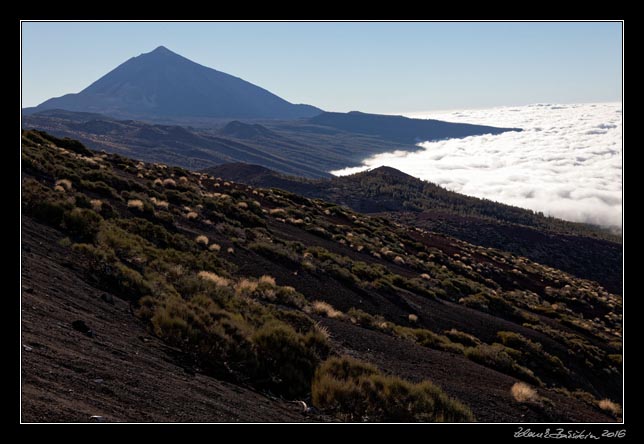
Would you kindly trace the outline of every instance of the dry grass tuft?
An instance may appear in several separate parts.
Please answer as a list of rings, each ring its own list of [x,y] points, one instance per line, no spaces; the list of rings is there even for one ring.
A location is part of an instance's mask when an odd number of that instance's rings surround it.
[[[244,279],[239,280],[235,287],[235,291],[238,296],[242,295],[246,296],[250,296],[256,291],[258,286],[258,282],[246,278],[242,278]]]
[[[221,250],[221,246],[218,244],[214,243],[209,246],[209,250],[215,252],[219,252]]]
[[[89,201],[91,205],[93,210],[97,212],[100,212],[102,209],[103,203],[101,200],[97,199],[93,199]]]
[[[426,273],[422,273],[420,276],[420,278],[425,280],[429,280],[431,279],[430,275]]]
[[[330,318],[343,318],[345,315],[341,311],[337,310],[327,303],[322,301],[313,301],[312,306],[313,312],[319,315],[324,315]]]
[[[513,385],[511,389],[511,393],[514,398],[517,402],[524,403],[539,403],[539,396],[535,390],[527,384],[522,382],[518,382]]]
[[[622,413],[622,409],[620,405],[608,399],[604,399],[598,402],[599,409],[600,408],[605,411],[616,417],[620,416]]]
[[[197,274],[200,278],[214,283],[218,286],[229,286],[231,282],[227,279],[216,274],[212,272],[206,271],[201,271]]]
[[[164,209],[168,209],[169,205],[169,203],[168,202],[163,200],[157,199],[154,197],[153,196],[150,200],[154,206],[160,208]]]
[[[236,205],[240,208],[243,209],[248,209],[248,204],[245,202],[240,202]]]
[[[166,187],[176,187],[176,182],[174,179],[168,178],[164,180],[163,181],[163,186]]]
[[[408,316],[408,320],[413,323],[419,322],[418,321],[418,316],[414,314],[409,314]]]
[[[259,279],[259,283],[263,283],[268,284],[275,286],[276,284],[275,278],[272,277],[268,275],[262,275]]]
[[[323,336],[327,341],[330,339],[331,335],[328,328],[327,327],[322,325],[318,322],[317,322],[314,327],[316,331],[317,332]]]
[[[207,246],[209,242],[209,238],[204,235],[200,235],[195,238],[195,242],[202,245]]]
[[[269,210],[269,214],[272,215],[277,216],[281,216],[285,217],[287,214],[287,212],[282,208],[274,208]]]
[[[55,185],[58,186],[62,187],[65,191],[70,191],[72,188],[72,182],[68,179],[60,179],[55,182]]]
[[[141,211],[143,211],[144,207],[144,206],[143,202],[139,199],[130,199],[127,204],[127,207]]]
[[[186,218],[190,220],[193,220],[198,218],[198,213],[193,211],[186,213]]]

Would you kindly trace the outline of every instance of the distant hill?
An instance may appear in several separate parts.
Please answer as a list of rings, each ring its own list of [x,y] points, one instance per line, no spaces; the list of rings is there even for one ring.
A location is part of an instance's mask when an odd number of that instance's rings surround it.
[[[319,180],[309,180],[280,174],[265,168],[240,164],[227,164],[205,169],[209,174],[258,187],[277,188],[310,197],[328,200],[360,212],[384,214],[400,222],[442,233],[470,242],[511,252],[568,272],[580,277],[597,281],[610,291],[617,294],[622,294],[622,247],[619,238],[600,228],[544,216],[529,210],[460,194],[413,177],[393,168],[383,167],[352,175]]]
[[[160,46],[151,52],[130,59],[105,75],[80,92],[50,99],[34,108],[25,109],[26,114],[54,109],[105,114],[117,118],[157,119],[170,117],[249,118],[284,119],[305,118],[318,114],[322,111],[314,106],[293,104],[262,88],[234,76],[203,66]]]
[[[326,112],[308,119],[311,123],[367,135],[376,136],[405,143],[417,143],[423,141],[465,137],[484,134],[498,134],[508,131],[522,131],[518,128],[502,128],[487,126],[447,122],[435,120],[415,119],[398,116],[370,114],[355,111],[347,113]]]
[[[23,116],[23,128],[44,130],[59,137],[68,137],[80,140],[91,148],[119,153],[150,162],[162,162],[193,169],[201,169],[217,164],[240,162],[256,164],[287,174],[313,178],[330,177],[329,171],[361,164],[362,160],[376,154],[398,150],[414,151],[420,148],[412,143],[404,143],[375,135],[362,134],[328,126],[317,125],[305,119],[279,120],[249,120],[227,119],[209,120],[205,126],[202,121],[187,119],[166,119],[163,123],[129,119],[123,120],[96,113],[80,112],[58,109],[51,109]],[[195,123],[195,126],[174,124],[175,121]],[[480,127],[481,134],[488,131],[487,127]]]
[[[235,120],[225,125],[219,132],[221,135],[241,139],[253,139],[266,137],[279,138],[279,135],[265,127],[259,124],[253,124],[245,123]]]

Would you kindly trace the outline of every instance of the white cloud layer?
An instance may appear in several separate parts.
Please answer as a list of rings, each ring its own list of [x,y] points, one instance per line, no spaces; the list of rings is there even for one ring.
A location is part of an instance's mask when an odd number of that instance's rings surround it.
[[[525,131],[421,143],[424,149],[414,153],[399,151],[377,155],[364,161],[361,167],[332,171],[336,175],[344,175],[386,165],[461,193],[531,209],[564,219],[622,228],[622,108],[620,103],[562,105],[543,104],[441,113],[414,113],[406,116],[506,127],[520,127]]]

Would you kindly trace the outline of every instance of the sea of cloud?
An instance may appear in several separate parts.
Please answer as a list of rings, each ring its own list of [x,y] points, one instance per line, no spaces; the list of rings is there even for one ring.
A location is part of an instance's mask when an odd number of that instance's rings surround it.
[[[385,165],[464,194],[485,198],[538,211],[567,220],[592,223],[622,229],[622,103],[599,103],[595,104],[570,104],[562,105],[546,104],[461,111],[407,114],[408,117],[433,119],[505,127],[519,127],[524,131],[420,143],[423,149],[416,152],[399,151],[377,155],[364,161],[363,166],[331,172],[336,175],[345,175]]]

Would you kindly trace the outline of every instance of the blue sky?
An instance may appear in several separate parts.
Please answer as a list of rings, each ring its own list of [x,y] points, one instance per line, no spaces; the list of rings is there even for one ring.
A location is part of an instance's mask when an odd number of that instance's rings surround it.
[[[295,103],[307,103],[332,111],[360,110],[365,112],[388,113],[471,108],[538,103],[570,103],[620,101],[622,85],[622,23],[370,23],[96,23],[67,22],[63,23],[25,22],[22,26],[22,80],[23,106],[34,106],[49,98],[81,90],[124,61],[162,45],[196,62],[245,79]]]

